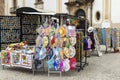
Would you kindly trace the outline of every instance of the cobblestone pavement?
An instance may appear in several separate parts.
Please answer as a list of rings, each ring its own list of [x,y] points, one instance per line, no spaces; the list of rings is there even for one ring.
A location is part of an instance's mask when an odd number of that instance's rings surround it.
[[[88,59],[89,65],[84,68],[84,70],[81,70],[79,73],[77,70],[73,71],[70,71],[62,74],[62,75],[61,79],[58,74],[51,74],[49,78],[47,75],[47,71],[46,73],[44,72],[37,72],[35,73],[37,74],[33,75],[31,70],[20,68],[5,68],[5,70],[2,70],[2,66],[0,66],[0,80],[120,80],[120,53],[113,53],[109,54],[105,54],[101,57],[99,57],[93,56]]]

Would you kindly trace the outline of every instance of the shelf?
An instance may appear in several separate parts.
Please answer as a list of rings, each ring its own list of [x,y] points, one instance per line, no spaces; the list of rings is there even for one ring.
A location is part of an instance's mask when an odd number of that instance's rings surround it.
[[[21,30],[19,29],[0,29],[1,30]]]

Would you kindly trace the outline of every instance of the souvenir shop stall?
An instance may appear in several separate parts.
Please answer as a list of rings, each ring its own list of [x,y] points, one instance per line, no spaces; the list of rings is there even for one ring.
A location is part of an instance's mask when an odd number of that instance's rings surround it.
[[[48,77],[50,74],[51,73],[60,73],[61,76],[62,72],[66,72],[70,70],[73,70],[78,67],[79,68],[79,72],[87,63],[87,50],[91,49],[91,45],[92,43],[89,37],[85,36],[85,33],[83,33],[87,30],[79,29],[77,31],[75,26],[79,24],[78,19],[76,18],[72,18],[64,16],[59,14],[59,16],[54,14],[33,12],[24,12],[18,17],[16,17],[0,18],[0,23],[2,23],[0,26],[1,31],[0,36],[1,34],[1,46],[6,43],[6,48],[1,48],[1,63],[3,66],[17,67],[21,67],[25,68],[32,69],[34,75],[34,71],[41,71],[41,69],[45,72],[47,67]],[[85,56],[85,63],[83,60]],[[2,42],[2,41],[6,41],[7,42]],[[6,37],[4,36],[5,34],[6,36]],[[89,42],[89,47],[88,45]]]
[[[4,68],[4,66],[11,66],[18,67],[22,67],[30,69],[32,69],[33,54],[35,53],[34,50],[35,47],[31,45],[35,45],[35,39],[33,38],[36,38],[36,34],[35,27],[37,27],[33,25],[35,21],[34,22],[33,19],[36,20],[35,19],[35,15],[34,18],[32,17],[34,16],[30,16],[30,19],[29,16],[23,17],[23,18],[16,16],[0,16],[0,31],[1,29],[0,36],[0,42],[1,58],[1,63],[3,66],[3,70]],[[22,23],[21,21],[22,18]],[[33,27],[30,26],[32,25]],[[29,30],[34,30],[32,31]],[[27,24],[24,24],[25,23]]]
[[[117,53],[115,52],[119,52],[119,45],[120,47],[119,43],[120,39],[119,41],[120,37],[119,39],[120,31],[119,33],[120,29],[118,28],[96,28],[98,35],[100,44],[103,45],[107,46],[106,47],[106,49],[105,53],[108,53],[108,48],[110,48],[110,52]],[[113,48],[113,52],[112,50]]]

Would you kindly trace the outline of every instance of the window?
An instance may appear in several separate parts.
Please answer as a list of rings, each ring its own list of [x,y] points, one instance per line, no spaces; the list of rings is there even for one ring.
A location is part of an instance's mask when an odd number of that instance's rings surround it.
[[[95,16],[97,21],[101,20],[100,19],[100,15],[101,16],[99,11],[97,11]]]

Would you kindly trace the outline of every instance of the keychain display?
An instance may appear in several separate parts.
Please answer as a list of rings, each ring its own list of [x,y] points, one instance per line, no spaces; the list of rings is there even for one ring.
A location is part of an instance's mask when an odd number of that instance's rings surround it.
[[[36,15],[22,15],[22,24],[38,24],[38,16]]]
[[[21,33],[22,37],[22,39],[21,37],[22,41],[28,40],[26,41],[30,44],[28,45],[34,45],[35,44],[35,40],[37,36],[36,31],[38,24],[38,16],[36,15],[22,15],[21,18],[22,20],[21,21],[22,25],[21,23],[22,31],[22,35]]]
[[[27,24],[29,25],[22,25],[22,34],[36,34],[36,26],[38,25],[31,25]]]
[[[11,43],[15,43],[20,42],[20,17],[12,16],[0,16],[0,41],[1,39],[0,43],[1,45],[0,46],[0,50],[2,50],[6,48],[7,46],[7,44]]]
[[[7,48],[8,44],[7,43],[5,44],[1,44],[1,50],[3,50]]]
[[[29,44],[34,43],[35,43],[35,38],[38,36],[36,35],[24,35],[23,34],[22,39],[24,42],[26,40]]]
[[[20,30],[1,30],[1,43],[4,42],[20,42]]]
[[[0,25],[1,29],[20,29],[20,18],[18,17],[8,17],[10,16],[6,17],[1,17],[3,16],[0,17],[1,21],[0,20],[1,27]]]

